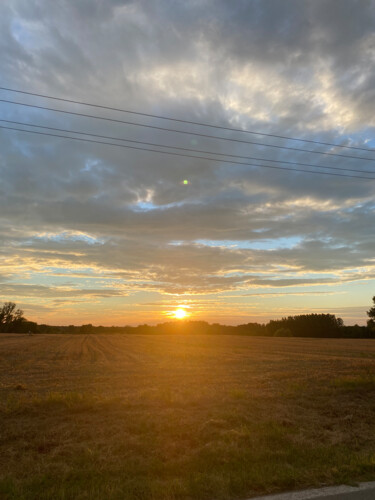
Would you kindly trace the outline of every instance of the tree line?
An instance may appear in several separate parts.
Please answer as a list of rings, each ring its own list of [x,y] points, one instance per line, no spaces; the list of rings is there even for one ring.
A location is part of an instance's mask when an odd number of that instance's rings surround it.
[[[345,326],[342,319],[332,314],[308,314],[285,317],[279,320],[270,320],[267,324],[250,323],[234,326],[222,325],[218,323],[210,324],[204,321],[171,321],[152,326],[146,324],[135,326],[125,326],[121,327],[115,326],[93,326],[92,324],[61,326],[38,324],[25,319],[22,310],[16,308],[16,304],[12,302],[6,302],[0,309],[0,332],[7,333],[68,333],[73,334],[108,333],[143,334],[176,334],[180,333],[197,334],[215,334],[261,336],[292,337],[343,338],[375,338],[375,295],[373,301],[374,305],[367,313],[369,319],[366,326]]]

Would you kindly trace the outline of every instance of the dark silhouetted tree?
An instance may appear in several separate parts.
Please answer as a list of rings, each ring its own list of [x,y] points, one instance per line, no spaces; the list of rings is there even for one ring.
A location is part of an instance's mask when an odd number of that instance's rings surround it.
[[[289,329],[294,337],[339,337],[342,335],[343,327],[343,320],[331,314],[307,314],[305,315],[290,316],[279,320],[270,320],[266,327],[269,335],[274,335],[277,330],[284,328]]]
[[[23,316],[23,311],[19,309],[16,309],[16,304],[12,302],[5,302],[0,309],[0,332],[18,332],[22,324],[25,320]]]
[[[370,319],[367,322],[368,327],[372,330],[375,330],[375,295],[372,300],[373,300],[374,305],[368,312],[367,310],[367,315],[368,315]]]

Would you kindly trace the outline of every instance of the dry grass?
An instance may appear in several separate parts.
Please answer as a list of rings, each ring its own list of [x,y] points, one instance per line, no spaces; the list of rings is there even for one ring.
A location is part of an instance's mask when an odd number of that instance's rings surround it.
[[[169,500],[242,498],[257,494],[318,485],[375,479],[375,340],[264,338],[224,336],[37,335],[33,336],[1,334],[0,339],[0,499],[84,499]]]

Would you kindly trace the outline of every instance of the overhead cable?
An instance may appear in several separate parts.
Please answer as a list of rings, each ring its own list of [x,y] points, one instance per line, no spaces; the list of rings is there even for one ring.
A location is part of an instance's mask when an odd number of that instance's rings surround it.
[[[60,132],[77,134],[104,139],[127,142],[155,147],[205,154],[235,158],[275,163],[290,164],[298,166],[304,166],[332,170],[345,171],[370,174],[375,174],[375,171],[361,170],[354,168],[347,168],[296,162],[290,161],[275,160],[271,159],[246,156],[196,149],[148,142],[103,135],[70,129],[65,129],[47,126],[33,123],[21,122],[12,120],[0,119],[0,122],[8,123],[36,128],[40,128]]]
[[[285,150],[299,151],[300,152],[324,155],[367,161],[375,161],[375,158],[369,158],[357,156],[353,156],[321,151],[309,150],[304,149],[257,142],[212,135],[189,131],[173,129],[165,127],[155,126],[157,125],[144,124],[111,118],[64,110],[32,104],[23,103],[16,101],[0,99],[0,102],[4,102],[17,105],[24,106],[31,108],[40,109],[61,113],[95,119],[97,119],[134,126],[171,132],[196,136],[239,143],[263,146],[264,147],[268,147]]]
[[[303,172],[311,174],[337,176],[342,177],[375,180],[375,177],[369,177],[352,175],[338,174],[340,173],[322,172],[300,169],[294,169],[287,167],[279,167],[272,165],[265,165],[246,163],[234,161],[215,158],[210,158],[202,156],[190,155],[168,151],[163,151],[155,149],[150,149],[122,144],[105,142],[96,140],[87,139],[79,137],[66,136],[32,130],[26,130],[0,125],[0,129],[6,129],[19,132],[36,134],[46,136],[58,137],[66,139],[73,140],[118,147],[149,152],[167,155],[213,161],[223,163],[240,165],[261,168],[266,168],[278,170],[286,170],[299,173]]]
[[[232,127],[216,125],[211,123],[199,122],[161,115],[146,113],[137,111],[102,105],[53,96],[4,87],[0,87],[1,90],[28,95],[64,102],[120,112],[141,116],[171,121],[223,130],[246,133],[249,134],[269,137],[296,141],[341,148],[371,152],[375,151],[373,149],[326,142],[316,140],[299,138],[268,133]]]

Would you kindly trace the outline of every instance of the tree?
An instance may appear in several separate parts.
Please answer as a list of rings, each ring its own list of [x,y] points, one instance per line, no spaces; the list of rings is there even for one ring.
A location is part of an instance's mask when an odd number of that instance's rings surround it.
[[[276,330],[273,336],[276,337],[292,337],[293,335],[290,329],[288,328],[280,328]]]
[[[23,316],[23,311],[19,309],[16,309],[16,304],[12,302],[5,302],[3,306],[0,309],[0,332],[17,332],[22,323],[26,320]]]
[[[375,330],[375,296],[372,298],[374,305],[368,312],[367,310],[367,315],[368,315],[370,319],[367,322],[368,327],[372,330]]]
[[[293,336],[300,337],[340,337],[342,333],[343,321],[341,318],[337,318],[331,314],[308,314],[304,315],[291,316],[278,320],[270,320],[266,327],[267,331],[269,335],[274,335],[276,331],[282,328],[285,328],[290,330]]]

